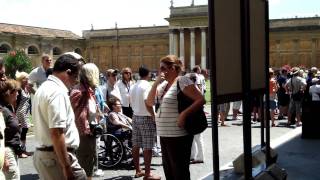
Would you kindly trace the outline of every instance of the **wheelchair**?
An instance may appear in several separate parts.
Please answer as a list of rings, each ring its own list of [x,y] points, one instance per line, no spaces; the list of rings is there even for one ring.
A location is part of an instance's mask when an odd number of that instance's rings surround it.
[[[125,162],[132,162],[132,147],[131,138],[132,132],[131,130],[123,131],[122,132],[121,127],[113,125],[108,121],[108,117],[105,117],[103,121],[102,119],[100,123],[102,125],[104,129],[104,133],[101,135],[99,144],[98,153],[98,162],[101,167],[107,168],[111,168]]]

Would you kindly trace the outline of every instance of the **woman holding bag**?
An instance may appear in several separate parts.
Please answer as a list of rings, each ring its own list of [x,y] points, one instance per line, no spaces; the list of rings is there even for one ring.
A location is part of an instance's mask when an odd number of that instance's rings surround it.
[[[149,106],[153,106],[157,95],[161,105],[160,106],[155,118],[157,130],[157,135],[160,136],[160,141],[161,145],[163,166],[166,178],[167,179],[178,180],[182,179],[186,180],[190,180],[190,173],[189,169],[191,150],[193,135],[188,134],[184,127],[186,118],[204,105],[205,101],[199,90],[195,87],[193,82],[187,77],[179,75],[182,70],[182,63],[175,55],[168,55],[160,59],[160,72],[150,91],[147,99],[147,103]],[[178,109],[178,104],[177,95],[178,91],[177,86],[179,86],[184,95],[193,100],[193,103],[187,108],[179,114]]]
[[[89,180],[92,179],[93,174],[94,170],[94,166],[97,160],[96,157],[96,137],[90,128],[90,124],[97,124],[99,115],[98,107],[95,96],[95,89],[99,83],[99,70],[95,64],[91,63],[87,63],[81,67],[80,74],[80,84],[75,87],[71,92],[70,97],[71,102],[75,115],[75,121],[80,137],[80,143],[79,147],[76,152],[76,155],[81,166],[85,171]]]

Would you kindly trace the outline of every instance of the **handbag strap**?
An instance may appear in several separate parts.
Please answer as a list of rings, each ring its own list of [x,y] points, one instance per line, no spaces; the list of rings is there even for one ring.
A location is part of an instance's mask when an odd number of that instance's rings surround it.
[[[179,83],[179,78],[177,81],[177,92],[181,91]]]

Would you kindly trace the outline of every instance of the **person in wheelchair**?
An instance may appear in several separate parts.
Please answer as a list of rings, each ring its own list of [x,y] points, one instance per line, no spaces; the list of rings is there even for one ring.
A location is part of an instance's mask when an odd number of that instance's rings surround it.
[[[131,141],[132,133],[132,119],[128,117],[122,113],[122,106],[120,100],[116,98],[110,98],[109,103],[108,105],[111,111],[108,116],[108,126],[107,124],[108,129],[108,133],[112,134],[119,138]]]

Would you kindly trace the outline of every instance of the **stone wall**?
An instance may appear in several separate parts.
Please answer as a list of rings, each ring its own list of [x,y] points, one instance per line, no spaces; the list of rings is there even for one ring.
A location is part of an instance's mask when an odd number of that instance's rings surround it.
[[[114,68],[121,69],[125,67],[130,67],[136,72],[141,65],[145,65],[150,69],[156,71],[159,66],[159,62],[160,58],[168,54],[169,43],[168,40],[168,26],[160,26],[156,27],[129,28],[119,29],[112,29],[92,31],[84,31],[84,37],[86,38],[87,48],[87,57],[90,61],[96,63],[102,72],[110,68]]]
[[[33,67],[38,67],[41,63],[41,56],[44,54],[49,54],[55,61],[59,56],[61,54],[58,54],[54,55],[53,50],[53,48],[57,48],[61,51],[59,52],[62,53],[70,51],[74,51],[75,49],[79,49],[82,54],[86,56],[85,47],[85,41],[83,40],[68,39],[58,38],[48,38],[36,36],[28,35],[3,34],[0,34],[0,46],[4,44],[10,47],[9,51],[11,50],[20,49],[18,50],[23,50],[27,53],[31,59]],[[33,46],[37,49],[37,53],[33,54],[28,54],[28,49],[31,46]],[[7,53],[0,53],[0,57],[4,57]]]

